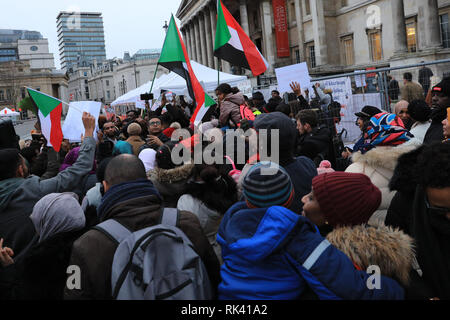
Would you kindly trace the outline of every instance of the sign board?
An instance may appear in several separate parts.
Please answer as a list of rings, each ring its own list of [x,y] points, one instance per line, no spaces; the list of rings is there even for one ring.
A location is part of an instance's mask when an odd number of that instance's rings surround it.
[[[286,92],[292,92],[290,85],[293,82],[298,82],[303,90],[307,88],[311,88],[311,79],[306,62],[302,62],[304,63],[297,64],[275,69],[275,71],[278,83],[278,90],[282,96]],[[312,90],[309,91],[312,92]]]

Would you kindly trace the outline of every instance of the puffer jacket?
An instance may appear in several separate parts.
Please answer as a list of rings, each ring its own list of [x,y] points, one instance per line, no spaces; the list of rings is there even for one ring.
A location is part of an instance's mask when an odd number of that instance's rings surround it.
[[[415,256],[414,251],[413,239],[402,231],[381,224],[377,226],[366,226],[362,225],[358,226],[337,228],[327,235],[327,240],[333,245],[348,256],[361,270],[366,270],[371,266],[378,266],[382,275],[398,280],[401,285],[408,286],[410,281],[410,274]]]
[[[396,192],[391,192],[389,188],[389,182],[392,177],[399,158],[403,154],[410,152],[416,149],[420,145],[419,141],[414,144],[408,145],[378,147],[363,154],[359,152],[353,154],[352,159],[353,164],[348,167],[345,172],[356,173],[362,173],[369,177],[372,183],[382,191],[382,200],[379,208],[372,216],[368,223],[371,224],[377,225],[381,222],[384,223],[389,206]]]
[[[245,101],[242,93],[239,92],[235,94],[231,93],[225,96],[225,98],[220,104],[220,112],[219,123],[220,127],[230,126],[235,128],[241,120],[240,107]]]
[[[139,136],[131,136],[125,141],[129,143],[130,143],[133,149],[133,152],[135,156],[138,156],[140,152],[139,152],[141,147],[146,144]]]
[[[182,195],[186,193],[187,187],[187,182],[192,173],[193,167],[194,169],[194,164],[186,164],[179,167],[172,169],[162,169],[157,167],[147,173],[147,175],[159,192],[163,199],[163,203],[165,207],[172,208],[176,208],[179,199]]]
[[[369,276],[366,272],[357,270],[350,259],[321,236],[314,225],[307,219],[283,207],[249,209],[244,202],[239,202],[229,209],[222,220],[217,239],[222,248],[224,263],[221,268],[222,281],[219,286],[219,299],[257,299],[286,300],[299,298],[308,286],[321,299],[403,299],[404,291],[395,280],[381,276],[381,290],[369,290],[366,283]]]

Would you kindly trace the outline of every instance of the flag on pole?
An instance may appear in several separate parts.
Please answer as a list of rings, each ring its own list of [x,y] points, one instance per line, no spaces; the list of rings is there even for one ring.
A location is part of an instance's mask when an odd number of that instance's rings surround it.
[[[224,5],[221,0],[217,0],[217,25],[214,52],[214,56],[231,63],[232,65],[241,67],[252,71],[253,75],[257,76],[264,73],[268,69],[269,65],[256,46],[251,40]]]
[[[59,152],[63,138],[61,123],[62,101],[46,94],[32,89],[27,87],[28,94],[37,108],[41,126],[41,130],[48,143],[48,146],[52,146],[56,152]]]
[[[185,79],[190,97],[195,101],[196,108],[190,120],[196,125],[201,122],[209,107],[217,103],[207,94],[205,92],[195,75],[184,43],[173,16],[172,15],[166,37],[158,64],[176,73]]]

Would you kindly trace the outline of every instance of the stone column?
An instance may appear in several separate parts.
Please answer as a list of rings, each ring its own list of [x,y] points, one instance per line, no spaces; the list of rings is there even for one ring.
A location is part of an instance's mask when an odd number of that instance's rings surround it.
[[[249,36],[249,24],[248,19],[247,4],[247,0],[240,0],[240,22],[241,26],[247,35]]]
[[[205,17],[204,22],[205,20],[205,32],[206,38],[207,58],[207,66],[211,68],[214,68],[214,59],[212,31],[210,13],[209,7],[207,7],[204,13]]]
[[[188,44],[188,41],[187,36],[188,38],[186,27],[185,25],[182,30],[183,41],[186,47],[187,53],[190,57],[190,48]]]
[[[205,24],[205,18],[202,12],[200,12],[199,15],[199,27],[200,35],[201,55],[201,61],[200,63],[206,66],[207,66],[208,62],[207,53],[206,43]]]
[[[210,6],[210,11],[211,29],[212,45],[212,49],[214,52],[215,42],[215,36],[216,30],[217,16],[216,18],[217,12],[215,6]],[[217,71],[218,67],[218,58],[214,57],[214,67]]]
[[[440,26],[438,4],[438,0],[429,0],[427,1],[419,1],[419,15],[418,13],[419,26],[418,30],[422,31],[426,36],[422,37],[421,49],[432,49],[441,48],[442,44],[440,36]]]
[[[189,44],[191,53],[190,58],[191,60],[195,60],[195,56],[196,56],[194,40],[195,39],[195,35],[193,26],[191,22],[189,22]]]
[[[198,19],[193,18],[195,19],[193,21],[195,33],[195,41],[194,45],[196,53],[195,57],[195,61],[199,63],[201,63],[201,54],[200,41],[199,28]]]
[[[262,25],[263,45],[265,49],[264,56],[268,62],[269,66],[268,70],[271,74],[273,72],[273,68],[275,61],[274,49],[273,45],[275,44],[273,37],[272,18],[271,11],[272,9],[271,2],[267,0],[263,0],[261,3],[261,17]]]
[[[303,17],[301,4],[300,0],[295,0],[295,12],[297,27],[298,43],[300,56],[300,60],[301,62],[306,61],[305,57],[304,38]]]
[[[324,13],[324,9],[323,0],[310,0],[311,11],[314,37],[315,47],[317,66],[324,65],[328,64],[328,57],[326,37],[326,30]]]
[[[394,55],[400,55],[405,53],[408,51],[407,44],[406,25],[405,21],[404,4],[403,0],[391,0],[391,4],[393,27],[394,53]]]

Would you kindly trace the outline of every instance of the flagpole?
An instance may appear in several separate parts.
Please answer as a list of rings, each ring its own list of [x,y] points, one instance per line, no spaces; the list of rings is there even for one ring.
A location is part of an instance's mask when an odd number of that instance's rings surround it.
[[[220,84],[220,70],[221,60],[222,59],[218,58],[218,87]]]

